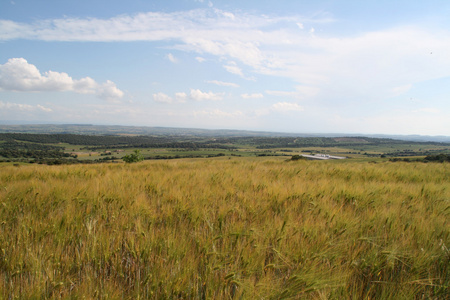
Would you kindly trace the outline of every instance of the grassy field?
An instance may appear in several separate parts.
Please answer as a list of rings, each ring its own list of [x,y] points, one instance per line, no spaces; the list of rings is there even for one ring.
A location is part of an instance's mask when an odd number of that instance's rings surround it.
[[[240,156],[247,157],[264,155],[269,156],[284,155],[289,156],[297,154],[310,154],[308,152],[342,156],[353,158],[364,158],[382,155],[384,153],[399,153],[403,151],[412,151],[420,153],[428,151],[441,151],[445,153],[450,153],[449,146],[445,145],[432,144],[428,145],[424,144],[410,145],[405,142],[405,144],[381,145],[366,145],[355,147],[311,147],[293,148],[285,147],[269,149],[257,149],[253,146],[243,145],[233,145],[238,148],[233,150],[221,149],[168,149],[144,148],[140,149],[143,156],[147,159],[154,159],[172,157],[172,158],[181,157],[205,157],[218,155],[219,153],[228,156]],[[70,153],[75,152],[78,154],[78,158],[82,160],[93,160],[105,158],[102,153],[109,152],[120,160],[123,156],[133,152],[134,148],[129,149],[125,148],[116,153],[117,149],[112,150],[106,147],[97,151],[85,150],[82,146],[76,145],[63,144],[56,144],[56,145],[65,147],[65,151]]]
[[[224,157],[220,158],[146,161],[135,164],[106,164],[61,166],[0,164],[0,299],[226,299],[448,299],[450,295],[450,169],[448,163],[424,163],[336,161],[287,161],[283,157],[261,158]]]
[[[65,164],[122,161],[123,157],[129,156],[137,149],[145,160],[159,159],[208,158],[221,156],[236,157],[275,156],[287,156],[316,153],[348,157],[354,159],[366,158],[370,159],[385,158],[424,158],[431,155],[450,154],[450,143],[404,141],[391,139],[360,137],[339,137],[335,138],[315,137],[278,137],[250,136],[246,137],[238,136],[198,136],[186,135],[154,136],[130,134],[126,135],[92,135],[66,134],[42,134],[0,133],[0,162],[51,164]]]

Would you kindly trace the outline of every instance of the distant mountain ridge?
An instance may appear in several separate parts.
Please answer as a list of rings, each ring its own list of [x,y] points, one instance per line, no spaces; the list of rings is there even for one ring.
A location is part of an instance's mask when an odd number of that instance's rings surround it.
[[[75,124],[15,124],[13,125],[0,125],[0,132],[3,133],[66,133],[96,135],[154,135],[158,136],[162,135],[181,136],[200,136],[223,137],[231,136],[238,137],[262,136],[263,137],[360,137],[383,138],[419,142],[429,142],[450,143],[450,136],[402,135],[372,134],[324,133],[294,133],[242,130],[220,129],[183,128],[161,127],[133,126],[109,125]]]

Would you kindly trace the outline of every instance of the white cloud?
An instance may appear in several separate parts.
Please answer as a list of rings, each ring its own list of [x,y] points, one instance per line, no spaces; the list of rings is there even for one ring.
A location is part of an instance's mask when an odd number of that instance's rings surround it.
[[[247,94],[249,93],[243,93],[245,94],[241,94],[241,97],[245,99],[256,99],[263,98],[264,96],[263,94],[259,93]]]
[[[286,102],[278,102],[280,103],[276,103],[272,106],[273,110],[280,112],[301,111],[305,110],[302,107],[296,103]]]
[[[309,98],[314,97],[319,94],[320,90],[318,87],[310,86],[297,86],[296,89],[298,93],[297,96],[299,98]]]
[[[51,112],[54,111],[50,108],[48,108],[38,104],[37,107],[39,109],[45,112]]]
[[[233,13],[229,12],[222,12],[223,16],[224,16],[232,20],[235,20],[235,15]]]
[[[54,111],[50,108],[43,106],[39,104],[35,106],[27,104],[25,104],[6,102],[0,101],[0,109],[4,110],[9,110],[28,111],[36,111],[38,110],[46,112],[51,112]]]
[[[153,94],[153,100],[157,102],[171,104],[176,102],[179,103],[185,103],[187,100],[189,98],[196,101],[217,101],[223,99],[223,93],[203,92],[198,89],[191,89],[189,97],[185,92],[179,92],[175,93],[175,99],[167,94],[161,92]]]
[[[10,58],[4,65],[0,65],[0,88],[4,90],[17,91],[66,91],[71,89],[73,84],[73,79],[67,75],[69,74],[49,71],[42,75],[35,65],[29,64],[24,58]]]
[[[170,52],[167,56],[167,59],[173,63],[177,63],[178,61],[178,59],[171,53]]]
[[[314,26],[335,21],[326,14],[319,14],[313,18],[309,18],[293,15],[285,17],[226,11],[208,8],[167,13],[159,12],[139,13],[135,15],[123,15],[108,19],[86,18],[69,18],[40,20],[29,24],[7,20],[0,20],[0,40],[24,39],[50,41],[167,41],[175,49],[194,52],[199,62],[205,61],[202,55],[215,56],[218,61],[229,61],[238,62],[224,65],[226,71],[245,78],[244,72],[285,77],[292,81],[294,85],[303,85],[295,97],[318,97],[332,103],[338,99],[379,99],[404,92],[408,87],[417,83],[450,76],[450,33],[448,29],[435,30],[431,28],[408,26],[388,28],[370,32],[361,32],[348,36],[342,35],[324,34]],[[44,75],[51,82],[63,85],[54,88],[63,88],[69,79],[62,73]]]
[[[233,74],[238,75],[242,77],[244,77],[244,75],[242,71],[234,62],[231,62],[227,65],[222,66],[229,72]]]
[[[220,86],[233,87],[235,87],[235,88],[239,87],[239,85],[234,83],[226,82],[215,80],[212,80],[208,81],[205,82],[213,84]]]
[[[187,96],[187,94],[183,92],[179,92],[175,94],[175,97],[178,102],[182,103],[186,102]]]
[[[93,79],[89,77],[86,77],[79,80],[75,80],[73,84],[73,89],[82,94],[90,94],[97,88],[98,84]]]
[[[205,61],[206,61],[206,59],[202,57],[196,57],[195,59],[199,62],[201,63]]]
[[[208,6],[209,7],[213,7],[213,3],[210,1],[209,0],[207,4]],[[193,0],[196,2],[204,3],[204,0]]]
[[[319,88],[318,88],[314,86],[310,86],[300,85],[302,86],[297,86],[295,87],[296,91],[281,91],[269,90],[265,91],[265,93],[272,96],[290,98],[303,99],[307,98],[311,98],[315,96],[320,92]]]
[[[279,91],[268,90],[264,92],[272,96],[281,97],[294,97],[298,95],[298,93],[297,92]]]
[[[242,117],[243,115],[244,114],[240,111],[231,112],[227,112],[217,109],[213,109],[215,110],[208,110],[198,111],[194,112],[194,116],[197,117],[199,116],[204,117],[215,118],[219,117],[220,118],[233,118]]]
[[[228,62],[228,64],[223,66],[227,72],[237,75],[247,80],[253,80],[254,82],[255,78],[253,77],[249,77],[245,76],[242,70],[234,61],[232,61]]]
[[[223,95],[222,93],[204,92],[203,92],[198,89],[191,89],[190,94],[191,99],[195,100],[196,101],[216,101],[221,100],[223,99]]]
[[[32,92],[71,91],[83,94],[94,94],[102,99],[110,101],[115,101],[123,97],[124,93],[116,87],[115,83],[109,80],[102,84],[99,84],[89,77],[86,77],[79,80],[75,80],[66,73],[62,72],[46,71],[42,75],[35,65],[29,63],[23,58],[11,58],[4,64],[0,66],[0,90],[24,92]]]
[[[259,117],[264,116],[270,115],[270,114],[275,112],[280,113],[299,112],[304,111],[304,108],[296,103],[290,102],[279,102],[274,104],[269,107],[263,107],[259,108],[254,111],[255,116]]]
[[[6,102],[0,101],[0,107],[2,110],[17,109],[15,110],[25,111],[29,111],[33,110],[34,107],[30,105],[26,104],[22,104],[16,103]]]
[[[101,99],[114,102],[123,97],[124,93],[115,86],[117,85],[113,82],[108,80],[104,83],[97,86],[96,95]]]
[[[412,88],[412,84],[405,84],[407,85],[398,86],[391,89],[391,92],[393,96],[397,96],[407,92],[408,91]]]
[[[154,101],[162,103],[173,103],[173,99],[169,96],[161,92],[160,92],[156,94],[153,94],[153,97]]]

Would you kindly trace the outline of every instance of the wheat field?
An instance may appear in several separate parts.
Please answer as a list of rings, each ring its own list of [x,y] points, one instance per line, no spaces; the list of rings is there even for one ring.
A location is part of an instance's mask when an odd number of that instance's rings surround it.
[[[0,299],[448,299],[450,295],[450,169],[448,164],[381,162],[286,161],[279,158],[216,158],[161,161],[147,161],[135,164],[109,164],[57,166],[0,164]]]

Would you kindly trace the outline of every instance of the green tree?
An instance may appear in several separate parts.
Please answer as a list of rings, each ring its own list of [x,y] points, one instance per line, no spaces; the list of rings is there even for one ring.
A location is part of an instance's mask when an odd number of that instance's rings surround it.
[[[300,155],[293,155],[291,158],[292,161],[295,161],[305,159],[305,157]]]
[[[133,153],[126,155],[122,158],[124,162],[129,163],[133,163],[138,162],[144,160],[143,156],[142,155],[138,149],[134,150],[134,153]]]

